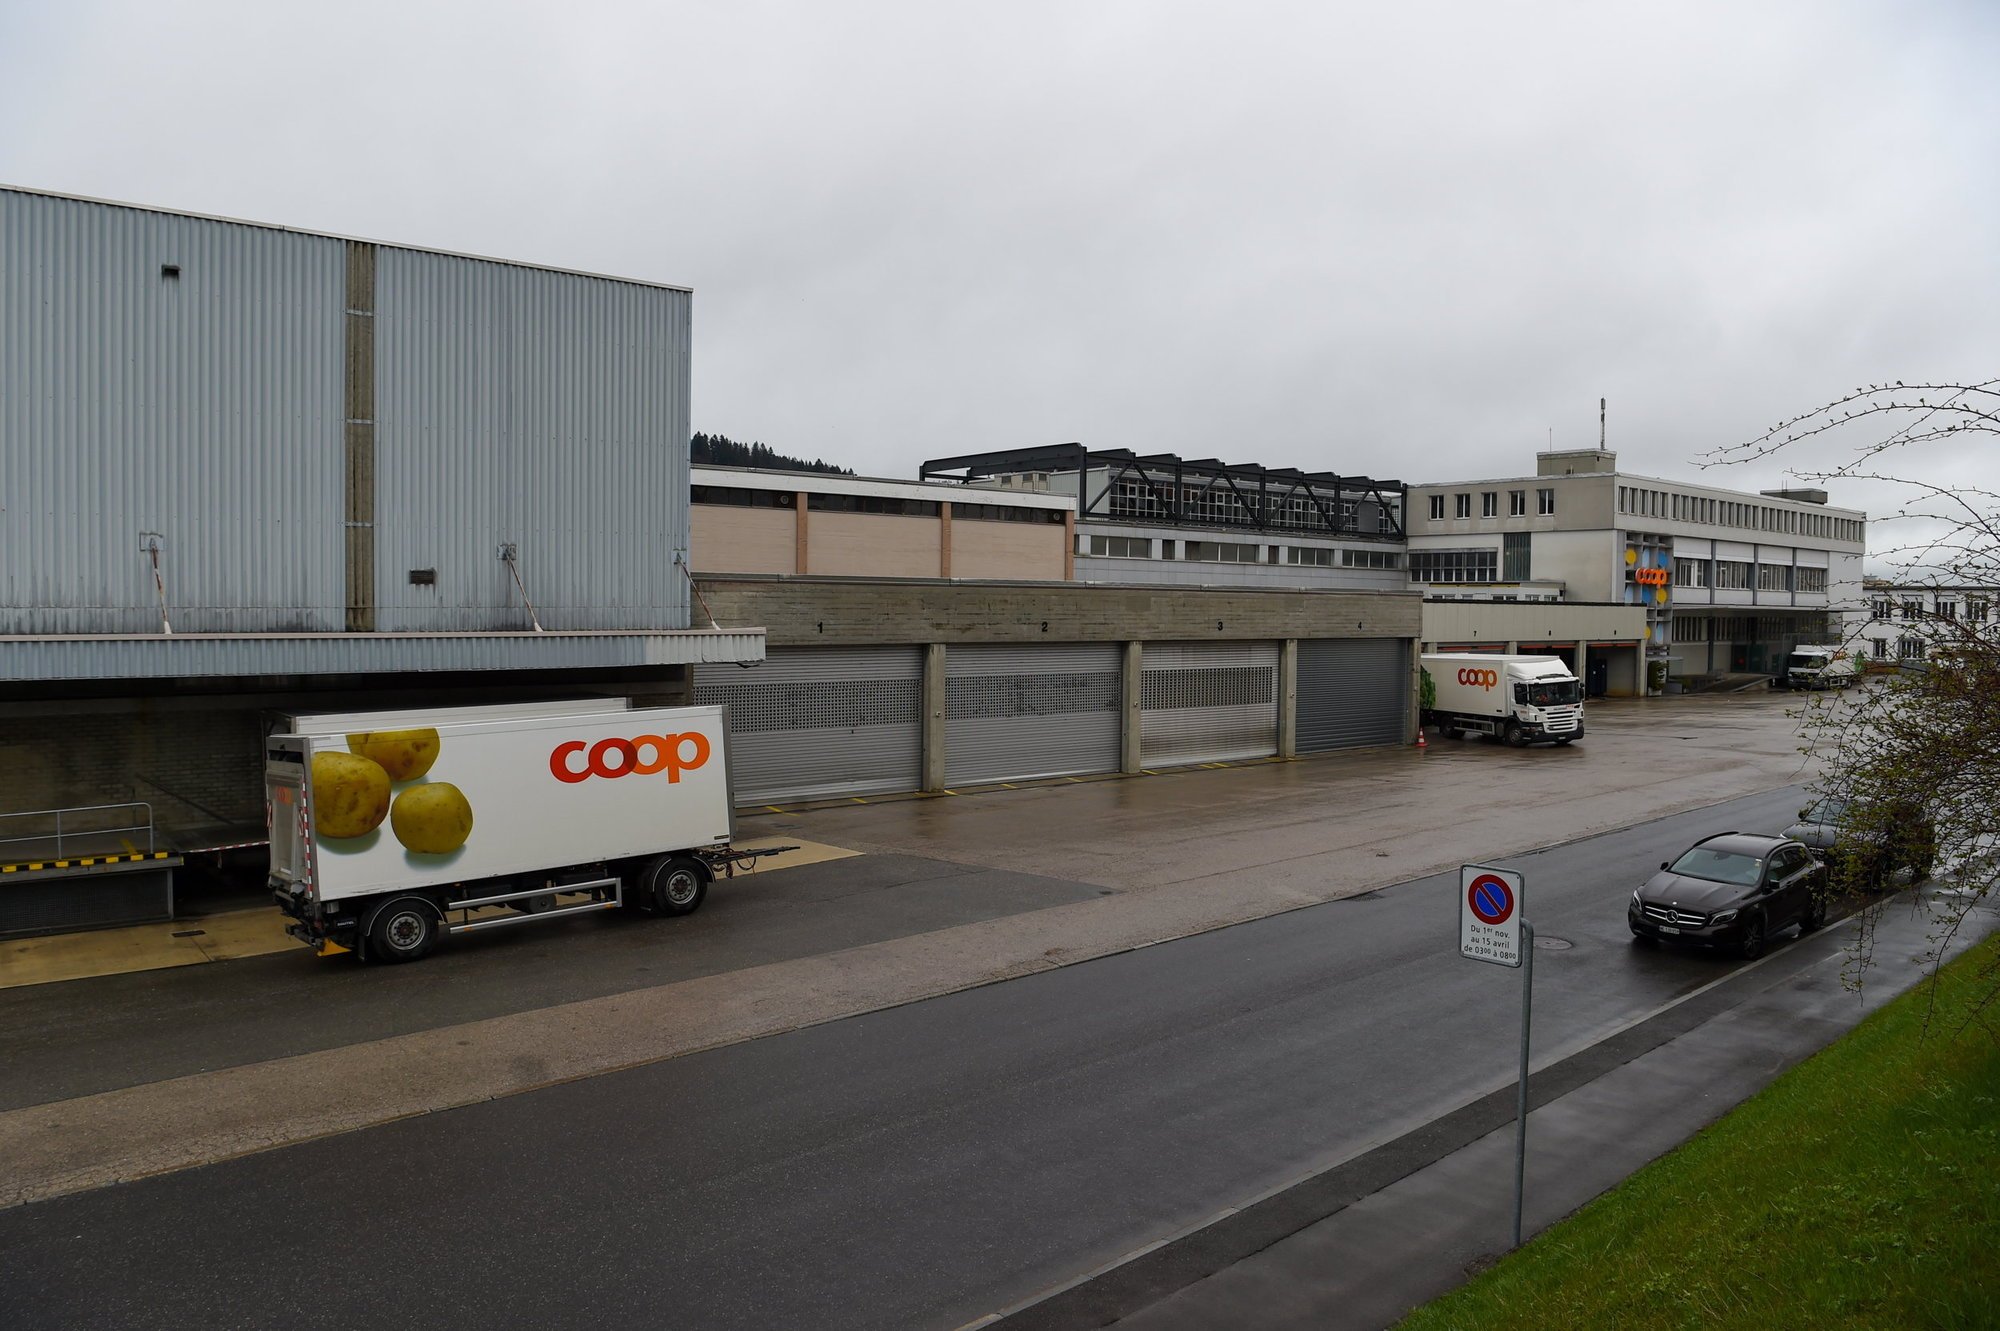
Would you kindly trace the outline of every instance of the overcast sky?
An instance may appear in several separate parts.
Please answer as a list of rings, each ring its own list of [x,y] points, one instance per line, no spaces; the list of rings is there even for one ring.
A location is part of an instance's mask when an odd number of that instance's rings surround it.
[[[1700,475],[1695,459],[1866,381],[1990,379],[2000,368],[2000,4],[1940,3],[1140,3],[286,4],[15,0],[0,5],[0,181],[684,284],[695,288],[694,427],[900,477],[930,455],[1063,441],[1428,481],[1530,473],[1536,449],[1594,444],[1599,396],[1610,399],[1610,441],[1628,471],[1754,487],[1782,482],[1779,466]],[[1931,457],[1925,471],[2000,482],[2000,465],[1985,453]],[[1882,510],[1889,501],[1851,484],[1833,499]]]

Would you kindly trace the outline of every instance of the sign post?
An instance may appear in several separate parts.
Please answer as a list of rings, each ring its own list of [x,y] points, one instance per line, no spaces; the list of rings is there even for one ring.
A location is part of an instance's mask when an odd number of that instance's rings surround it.
[[[1524,917],[1524,878],[1519,872],[1480,865],[1461,866],[1460,952],[1466,958],[1522,969],[1523,978],[1517,1097],[1517,1138],[1512,1243],[1517,1249],[1521,1240],[1524,1182],[1532,992],[1533,927]]]

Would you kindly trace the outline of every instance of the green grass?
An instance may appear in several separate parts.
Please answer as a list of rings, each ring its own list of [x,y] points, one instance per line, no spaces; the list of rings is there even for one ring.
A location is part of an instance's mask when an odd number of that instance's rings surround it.
[[[1487,1331],[1491,1328],[1753,1328],[1770,1331],[1792,1328],[2000,1328],[2000,1041],[1993,1018],[1965,1024],[1993,984],[2000,940],[1989,939],[1944,970],[1926,1031],[1930,994],[1923,985],[1897,999],[1834,1045],[1789,1072],[1721,1121],[1450,1295],[1418,1310],[1401,1324],[1403,1331]]]

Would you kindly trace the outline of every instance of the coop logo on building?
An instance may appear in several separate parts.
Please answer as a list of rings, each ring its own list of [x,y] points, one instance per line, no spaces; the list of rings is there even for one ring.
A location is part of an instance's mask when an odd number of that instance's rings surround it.
[[[696,731],[669,735],[645,734],[628,738],[608,738],[588,744],[578,739],[556,745],[549,758],[550,772],[561,782],[575,785],[593,777],[615,779],[630,775],[651,775],[665,772],[669,783],[678,783],[683,772],[698,769],[708,761],[712,750],[708,737]]]
[[[1639,568],[1634,573],[1634,582],[1642,586],[1664,587],[1670,584],[1670,573],[1665,567]]]
[[[1495,687],[1499,681],[1499,675],[1496,670],[1484,668],[1463,668],[1458,671],[1457,680],[1462,685],[1477,685],[1489,689]]]

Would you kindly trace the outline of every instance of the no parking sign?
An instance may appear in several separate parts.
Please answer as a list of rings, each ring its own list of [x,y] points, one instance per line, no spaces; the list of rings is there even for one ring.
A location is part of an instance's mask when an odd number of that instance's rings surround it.
[[[1518,872],[1477,865],[1466,865],[1461,867],[1461,954],[1468,958],[1518,968],[1522,963],[1521,931],[1523,880]]]

